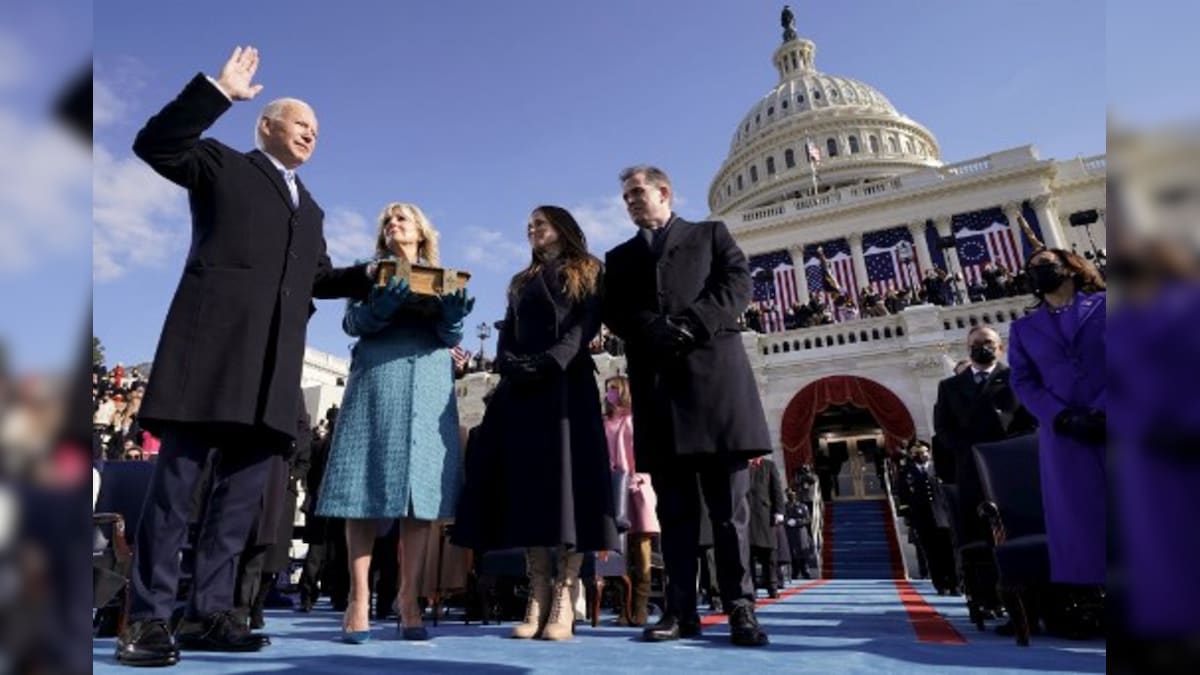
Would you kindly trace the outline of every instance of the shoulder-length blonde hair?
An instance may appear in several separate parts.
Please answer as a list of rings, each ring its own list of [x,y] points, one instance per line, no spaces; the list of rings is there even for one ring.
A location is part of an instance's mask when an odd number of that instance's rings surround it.
[[[439,235],[420,208],[414,204],[397,202],[393,202],[385,206],[377,219],[376,257],[383,257],[392,255],[392,251],[388,248],[385,233],[386,222],[397,211],[403,214],[417,226],[421,239],[418,245],[418,261],[408,261],[413,264],[422,261],[434,266],[439,265],[440,261],[438,240]]]
[[[559,235],[559,243],[562,248],[560,256],[563,261],[561,272],[564,293],[571,302],[578,302],[600,292],[601,262],[595,257],[588,253],[585,233],[574,218],[567,210],[557,206],[543,205],[534,209],[533,213],[541,213]],[[545,265],[534,251],[528,266],[512,278],[509,287],[509,296],[515,296],[527,282],[537,276]]]
[[[629,386],[628,377],[621,375],[617,375],[611,377],[606,380],[604,389],[605,395],[603,404],[605,417],[610,417],[616,413],[618,407],[628,410],[631,409],[631,396]],[[610,388],[615,389],[618,393],[618,403],[616,407],[607,399],[607,392]]]

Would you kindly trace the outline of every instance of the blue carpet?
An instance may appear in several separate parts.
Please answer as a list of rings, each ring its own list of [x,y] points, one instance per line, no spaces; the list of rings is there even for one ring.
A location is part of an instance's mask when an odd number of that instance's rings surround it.
[[[892,562],[884,513],[880,501],[832,502],[832,579],[893,579]]]
[[[328,673],[373,674],[387,672],[424,673],[597,673],[728,672],[863,673],[926,673],[932,668],[991,673],[1105,672],[1106,658],[1104,642],[1074,642],[1034,636],[1031,648],[1017,648],[1012,639],[976,631],[969,621],[961,598],[937,596],[928,582],[913,582],[913,586],[969,640],[965,646],[918,643],[892,580],[832,580],[760,608],[759,617],[771,637],[771,645],[757,650],[729,646],[727,625],[707,626],[702,639],[660,644],[640,643],[637,630],[612,626],[612,616],[605,617],[597,630],[580,623],[574,641],[559,643],[507,639],[511,624],[485,626],[445,623],[430,629],[435,639],[421,644],[398,640],[394,623],[375,622],[373,640],[364,646],[338,643],[340,615],[319,609],[308,615],[282,610],[268,611],[267,619],[273,645],[256,654],[207,654],[187,652],[172,673]],[[94,640],[94,673],[129,673],[114,663],[114,639]]]

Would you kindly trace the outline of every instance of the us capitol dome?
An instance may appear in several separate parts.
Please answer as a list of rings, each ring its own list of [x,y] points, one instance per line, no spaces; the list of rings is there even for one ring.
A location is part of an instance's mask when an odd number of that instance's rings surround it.
[[[772,60],[780,81],[753,105],[735,127],[728,155],[709,188],[708,202],[713,214],[763,207],[787,199],[813,194],[813,188],[808,143],[820,153],[820,186],[822,190],[885,180],[909,171],[942,165],[937,139],[927,128],[898,111],[878,89],[854,79],[823,73],[815,66],[816,44],[787,30],[784,42],[774,52]]]

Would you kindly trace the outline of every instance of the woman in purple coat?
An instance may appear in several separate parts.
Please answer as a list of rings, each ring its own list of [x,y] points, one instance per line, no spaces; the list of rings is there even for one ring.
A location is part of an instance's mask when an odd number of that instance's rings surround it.
[[[1052,582],[1102,586],[1106,579],[1106,298],[1104,282],[1092,266],[1074,252],[1043,248],[1030,257],[1026,267],[1039,302],[1035,312],[1015,322],[1011,328],[1009,351],[1012,385],[1018,399],[1038,418],[1040,430],[1040,468]]]

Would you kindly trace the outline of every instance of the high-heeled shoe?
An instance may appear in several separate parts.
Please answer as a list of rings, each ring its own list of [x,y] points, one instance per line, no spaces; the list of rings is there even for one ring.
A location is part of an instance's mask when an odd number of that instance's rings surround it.
[[[349,644],[363,644],[369,641],[371,632],[368,617],[368,627],[363,630],[348,630],[344,623],[341,636],[342,641]],[[351,602],[346,611],[348,614],[355,603]]]

